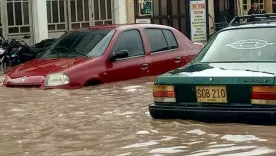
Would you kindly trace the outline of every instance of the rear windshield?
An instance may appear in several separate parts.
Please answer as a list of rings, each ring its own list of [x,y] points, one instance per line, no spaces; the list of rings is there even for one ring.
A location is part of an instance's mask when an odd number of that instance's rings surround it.
[[[249,62],[262,61],[260,62],[267,61],[276,61],[276,28],[250,28],[245,29],[241,29],[229,30],[223,31],[218,34],[204,47],[200,53],[195,59],[194,61],[199,62]]]
[[[66,34],[59,38],[54,44],[50,46],[48,50],[46,50],[44,54],[42,54],[41,58],[57,57],[76,57],[83,56],[88,55],[86,56],[91,56],[91,52],[94,47],[99,44],[99,42],[103,40],[106,36],[109,38],[104,40],[108,44],[111,39],[112,35],[108,35],[107,34],[115,32],[108,29],[102,29],[100,30],[85,30],[73,31]],[[78,53],[74,52],[73,50],[80,52]],[[84,54],[79,54],[82,53]]]

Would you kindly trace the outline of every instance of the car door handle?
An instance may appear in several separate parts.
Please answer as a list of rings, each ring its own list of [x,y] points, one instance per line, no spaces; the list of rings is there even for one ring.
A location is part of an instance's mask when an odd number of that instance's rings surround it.
[[[142,64],[141,67],[142,70],[147,70],[148,68],[148,64]]]
[[[176,57],[175,59],[175,63],[180,63],[182,59],[180,58],[182,57]]]

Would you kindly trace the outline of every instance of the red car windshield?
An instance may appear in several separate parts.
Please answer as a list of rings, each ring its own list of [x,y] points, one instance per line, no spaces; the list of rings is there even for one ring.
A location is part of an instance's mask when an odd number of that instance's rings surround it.
[[[41,58],[67,58],[82,57],[95,56],[93,57],[99,56],[103,54],[113,36],[114,30],[113,31],[109,29],[101,29],[97,30],[83,30],[73,31],[66,34],[61,37],[46,50],[40,57]],[[99,44],[100,44],[101,49],[100,50],[96,50],[96,54],[90,52],[96,47],[99,47],[98,43]],[[105,42],[103,43],[100,42]]]

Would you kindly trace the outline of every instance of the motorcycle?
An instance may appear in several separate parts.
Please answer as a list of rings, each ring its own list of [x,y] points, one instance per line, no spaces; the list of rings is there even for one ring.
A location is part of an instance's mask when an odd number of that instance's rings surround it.
[[[34,58],[34,56],[31,51],[28,45],[21,39],[11,39],[10,41],[4,40],[4,42],[5,44],[2,43],[0,51],[1,51],[0,56],[0,65],[1,65],[5,68],[11,66],[15,66],[22,63],[26,62],[26,61]]]
[[[57,39],[46,39],[34,45],[30,46],[22,39],[11,39],[10,41],[6,40],[4,40],[0,46],[0,65],[5,68],[15,66],[26,62],[36,58],[40,53],[41,53]],[[27,39],[31,38],[29,37],[31,36],[25,36],[22,38]]]
[[[49,46],[55,41],[58,40],[54,38],[52,39],[48,39],[42,40],[42,41],[31,46],[29,46],[23,39],[30,39],[30,36],[25,36],[21,39],[14,39],[8,40],[3,37],[2,24],[0,20],[0,66],[5,67],[3,68],[15,66],[26,62],[36,58],[39,54],[44,52],[45,49]]]

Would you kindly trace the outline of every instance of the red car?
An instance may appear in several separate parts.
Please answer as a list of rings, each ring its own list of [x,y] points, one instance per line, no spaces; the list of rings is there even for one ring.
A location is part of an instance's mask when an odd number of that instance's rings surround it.
[[[36,59],[10,69],[0,79],[0,84],[4,87],[26,87],[46,89],[57,88],[69,89],[106,83],[162,74],[187,64],[203,48],[203,44],[191,42],[187,37],[177,30],[171,27],[161,25],[147,24],[134,24],[130,25],[114,25],[93,27],[83,30],[74,30],[65,34],[55,42],[42,54]]]

